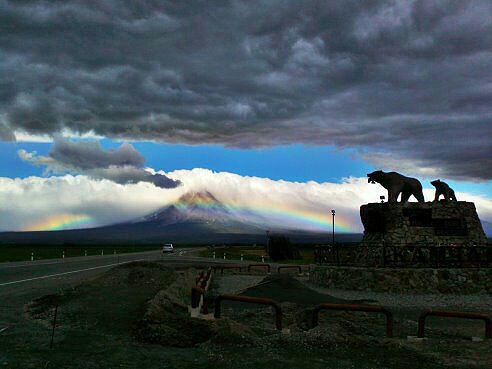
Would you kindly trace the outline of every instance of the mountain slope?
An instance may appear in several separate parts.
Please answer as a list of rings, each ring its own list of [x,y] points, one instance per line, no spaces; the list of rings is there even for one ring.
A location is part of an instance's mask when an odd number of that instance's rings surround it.
[[[184,195],[174,203],[145,216],[131,221],[97,228],[54,231],[22,232],[5,232],[0,234],[0,244],[93,244],[97,243],[112,244],[147,244],[172,242],[176,243],[199,244],[235,244],[239,243],[250,244],[264,244],[266,240],[265,230],[287,234],[294,242],[325,243],[332,239],[327,233],[319,233],[299,230],[277,229],[270,227],[260,214],[248,211],[239,211],[232,207],[224,205],[211,192],[191,192]],[[340,235],[339,240],[355,240],[360,239],[360,235]]]
[[[261,215],[251,211],[237,210],[233,207],[227,206],[222,203],[210,192],[191,192],[185,194],[174,203],[145,216],[127,222],[96,228],[55,231],[21,232],[8,232],[0,233],[0,244],[95,244],[99,243],[110,244],[150,244],[171,242],[175,243],[198,244],[264,244],[266,240],[265,230],[269,230],[288,235],[293,242],[318,243],[326,243],[331,241],[331,234],[291,229],[282,229],[269,226],[267,221]],[[339,242],[361,240],[361,234],[341,234],[336,236]]]
[[[485,233],[488,238],[492,238],[492,223],[487,221],[483,221],[483,220],[481,221],[483,229]]]
[[[151,224],[157,227],[166,227],[172,225],[191,226],[193,225],[219,233],[243,233],[264,234],[265,229],[260,227],[253,223],[246,220],[230,208],[224,205],[209,192],[187,193],[181,197],[173,204],[129,223],[136,225]],[[129,224],[124,222],[122,225]]]

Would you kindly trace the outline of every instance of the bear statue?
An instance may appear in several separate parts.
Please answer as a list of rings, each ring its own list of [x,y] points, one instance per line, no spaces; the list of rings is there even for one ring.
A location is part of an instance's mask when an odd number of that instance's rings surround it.
[[[431,182],[430,182],[436,189],[434,201],[439,201],[440,194],[444,196],[444,200],[451,201],[457,201],[454,190],[450,188],[450,186],[446,183],[438,179]]]
[[[383,172],[381,169],[368,174],[368,183],[380,183],[388,192],[388,202],[393,203],[397,202],[398,197],[401,192],[401,202],[407,202],[412,194],[419,202],[425,202],[420,181],[414,178],[407,177],[395,172]]]

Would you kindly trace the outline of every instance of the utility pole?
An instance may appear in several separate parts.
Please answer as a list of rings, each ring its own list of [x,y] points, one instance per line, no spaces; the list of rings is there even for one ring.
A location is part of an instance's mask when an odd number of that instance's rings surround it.
[[[332,247],[335,248],[337,265],[340,265],[339,253],[338,246],[335,246],[335,215],[336,213],[334,209],[331,210],[332,218]]]
[[[335,243],[335,215],[336,213],[334,209],[331,210],[332,218],[332,244],[334,247]]]
[[[270,235],[270,230],[266,230],[267,241],[266,246],[266,251],[269,256],[270,254],[270,240],[269,233]]]

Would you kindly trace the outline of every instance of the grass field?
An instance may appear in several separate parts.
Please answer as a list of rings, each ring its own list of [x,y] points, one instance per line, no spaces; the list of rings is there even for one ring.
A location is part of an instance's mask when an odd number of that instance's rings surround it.
[[[227,260],[241,260],[241,258],[246,261],[259,262],[269,262],[269,258],[263,246],[259,247],[247,246],[233,246],[229,247],[210,247],[205,250],[202,250],[199,254],[200,256],[205,257],[212,258],[215,251],[215,257],[219,259],[224,259],[224,253]],[[302,264],[310,264],[314,262],[314,254],[312,248],[305,247],[299,249],[300,251],[301,259],[295,260],[282,260],[281,263]]]
[[[61,245],[38,245],[34,246],[0,246],[0,262],[27,261],[33,256],[34,260],[38,260],[58,258],[65,256],[65,258],[81,256],[86,256],[105,255],[148,251],[161,249],[161,245],[146,246],[134,245],[122,245],[100,246],[96,245],[80,246],[75,246],[69,245],[65,246]]]

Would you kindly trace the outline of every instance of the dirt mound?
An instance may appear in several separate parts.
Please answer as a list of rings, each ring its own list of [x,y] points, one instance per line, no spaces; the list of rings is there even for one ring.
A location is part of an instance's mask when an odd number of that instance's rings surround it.
[[[50,319],[54,312],[55,306],[60,305],[63,300],[63,296],[59,294],[50,294],[35,299],[25,306],[25,310],[28,316],[34,319],[40,320],[45,324],[47,324],[47,320]]]
[[[189,317],[188,307],[191,287],[195,284],[195,279],[199,271],[194,269],[189,269],[179,273],[179,277],[167,288],[162,290],[148,303],[144,318],[140,321],[135,335],[140,341],[176,347],[190,347],[210,340],[212,344],[226,345],[237,344],[242,345],[253,342],[256,335],[250,327],[229,319],[223,319],[212,321]]]
[[[227,345],[246,346],[251,345],[257,342],[257,335],[252,328],[248,326],[229,319],[221,319],[213,322],[212,329],[213,334],[211,338],[211,343],[215,345],[225,346]]]
[[[211,336],[211,332],[209,323],[203,320],[195,318],[190,318],[186,309],[169,301],[160,306],[160,315],[154,320],[149,316],[147,316],[139,322],[135,332],[135,336],[139,341],[175,347],[191,347],[197,344],[208,340]]]
[[[138,324],[135,334],[140,341],[176,347],[190,347],[209,339],[211,335],[210,324],[203,320],[189,317],[187,305],[189,301],[189,295],[191,288],[195,283],[195,279],[199,272],[194,269],[188,269],[177,273],[178,276],[172,284],[163,289],[147,304],[147,308],[143,318]]]
[[[68,326],[101,331],[118,334],[131,335],[135,325],[143,316],[148,301],[155,296],[159,290],[168,286],[174,282],[178,276],[177,272],[158,263],[140,262],[133,262],[115,267],[96,278],[81,284],[71,289],[64,290],[57,294],[43,296],[34,300],[26,306],[26,312],[31,318],[39,320],[42,324],[48,324],[52,318],[55,306],[58,306],[58,318],[59,324]]]
[[[273,274],[268,276],[260,283],[243,291],[240,295],[256,297],[270,298],[280,303],[289,302],[301,305],[316,305],[322,303],[343,303],[360,302],[360,300],[347,300],[336,298],[332,296],[320,293],[311,289],[289,274]]]
[[[106,272],[98,278],[94,279],[92,283],[103,286],[118,286],[122,285],[135,286],[155,285],[162,286],[166,286],[170,284],[175,280],[176,276],[175,270],[158,263],[142,261],[123,264],[115,267]]]

